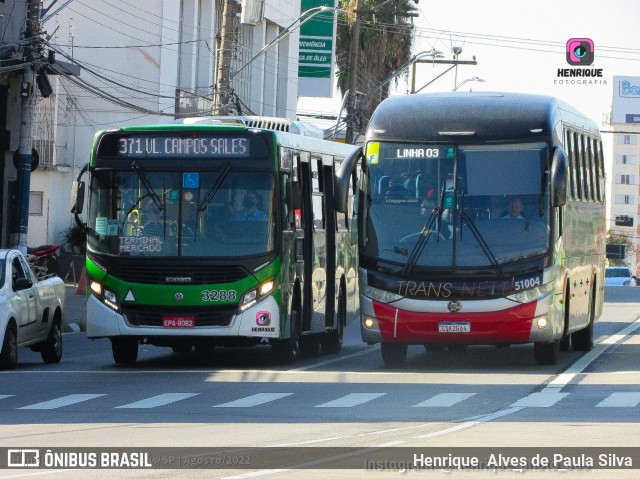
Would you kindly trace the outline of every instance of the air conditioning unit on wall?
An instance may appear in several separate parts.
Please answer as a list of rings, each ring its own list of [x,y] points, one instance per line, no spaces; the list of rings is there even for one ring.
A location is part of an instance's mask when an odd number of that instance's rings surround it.
[[[240,22],[243,24],[249,24],[254,25],[261,22],[263,18],[264,4],[264,0],[241,0],[241,9]]]

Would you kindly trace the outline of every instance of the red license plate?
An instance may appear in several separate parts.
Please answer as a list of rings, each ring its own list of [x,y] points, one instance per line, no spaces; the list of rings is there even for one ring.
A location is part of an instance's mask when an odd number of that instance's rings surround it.
[[[164,328],[193,328],[195,325],[195,316],[162,316],[162,324]]]

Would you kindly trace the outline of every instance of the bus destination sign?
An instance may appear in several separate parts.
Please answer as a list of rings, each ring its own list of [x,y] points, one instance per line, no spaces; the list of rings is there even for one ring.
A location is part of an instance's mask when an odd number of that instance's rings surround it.
[[[145,136],[135,135],[137,136],[119,137],[117,141],[116,157],[121,158],[195,158],[199,157],[206,158],[248,158],[250,154],[250,141],[249,137],[227,136],[212,137],[208,136],[187,137],[173,136]]]

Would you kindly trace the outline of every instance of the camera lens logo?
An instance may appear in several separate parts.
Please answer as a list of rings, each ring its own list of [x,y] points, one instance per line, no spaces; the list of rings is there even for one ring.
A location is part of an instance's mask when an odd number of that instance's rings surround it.
[[[31,467],[37,468],[40,464],[39,449],[8,449],[8,461],[7,463],[8,467],[26,468]]]
[[[592,40],[587,38],[572,38],[567,41],[566,46],[566,58],[568,63],[572,65],[591,65],[594,60],[594,44]]]
[[[269,326],[271,321],[271,316],[269,312],[258,312],[256,315],[256,324],[259,326]]]

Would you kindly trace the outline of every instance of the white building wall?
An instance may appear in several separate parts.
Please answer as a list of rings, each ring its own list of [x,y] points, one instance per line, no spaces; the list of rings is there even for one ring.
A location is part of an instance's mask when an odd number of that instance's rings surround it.
[[[282,116],[292,120],[296,120],[299,29],[299,24],[295,23],[300,17],[300,1],[272,1],[265,1],[263,20],[255,25],[251,40],[251,53],[249,59],[253,58],[266,45],[278,37],[285,29],[293,24],[289,33],[255,59],[248,68],[248,81],[250,85],[250,93],[249,106],[252,112],[262,115],[275,116]],[[234,68],[238,68],[242,65],[236,64]]]
[[[176,88],[207,95],[213,86],[215,75],[216,21],[215,0],[145,0],[145,2],[104,2],[98,10],[92,3],[72,2],[43,25],[43,29],[54,34],[50,42],[83,66],[79,80],[112,97],[104,99],[79,87],[64,77],[57,87],[57,115],[55,119],[55,160],[52,168],[35,170],[31,178],[31,191],[43,191],[43,214],[30,216],[28,239],[29,246],[59,242],[60,234],[74,223],[69,211],[71,184],[84,164],[88,162],[94,135],[97,130],[128,125],[155,124],[174,121]],[[263,72],[263,62],[254,62],[250,69],[251,98],[244,99],[255,113],[285,116],[294,120],[297,97],[297,72],[298,30],[294,30],[269,52],[270,70]],[[241,25],[241,29],[250,31],[244,37],[254,41],[249,59],[270,40],[300,16],[300,0],[265,0],[261,22]],[[248,57],[241,54],[242,45],[238,43],[234,59],[241,62]],[[127,87],[118,86],[92,75],[91,70]],[[121,100],[133,104],[145,111],[136,111],[116,103]],[[69,61],[58,54],[57,59]]]
[[[611,190],[611,219],[610,230],[614,233],[626,235],[635,246],[635,251],[627,251],[626,263],[638,274],[640,273],[640,205],[640,77],[614,76],[613,87],[612,129],[615,133],[613,140]],[[623,226],[616,223],[616,217],[627,216],[633,219],[633,226]]]

